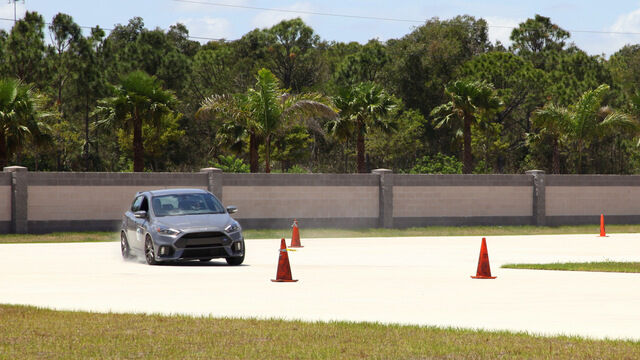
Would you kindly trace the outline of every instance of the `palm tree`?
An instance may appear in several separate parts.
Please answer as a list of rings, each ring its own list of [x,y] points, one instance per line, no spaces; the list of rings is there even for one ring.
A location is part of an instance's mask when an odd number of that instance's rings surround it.
[[[480,121],[488,119],[502,107],[502,101],[496,93],[493,85],[484,81],[457,80],[448,84],[445,89],[445,93],[450,99],[450,101],[433,109],[431,115],[438,121],[437,128],[447,125],[459,126],[462,121],[463,149],[463,173],[468,174],[472,172],[471,127]]]
[[[33,91],[31,87],[23,84],[19,80],[13,79],[0,79],[0,168],[8,165],[9,155],[19,151],[25,146],[28,141],[33,141],[38,142],[46,138],[45,133],[47,126],[40,121],[48,114],[42,112],[44,98],[38,93]]]
[[[249,136],[249,158],[250,172],[254,173],[258,171],[258,134],[259,130],[257,125],[253,119],[249,107],[248,99],[246,94],[238,94],[236,95],[214,95],[207,98],[202,102],[200,109],[196,112],[196,116],[200,118],[208,116],[214,117],[218,114],[221,118],[230,121],[221,125],[222,136],[227,144],[233,146],[239,143],[243,143],[241,139],[247,135]]]
[[[138,70],[131,73],[122,78],[120,86],[112,87],[115,96],[100,100],[95,112],[103,117],[99,124],[109,123],[117,127],[121,125],[128,129],[133,129],[133,164],[134,172],[142,172],[144,168],[144,154],[142,132],[143,123],[148,123],[157,126],[162,118],[173,113],[172,107],[176,100],[174,93],[163,89],[159,80],[155,77]]]
[[[396,102],[392,96],[388,95],[384,89],[375,83],[369,82],[364,82],[351,87],[341,89],[333,101],[340,110],[340,117],[329,123],[329,131],[338,137],[346,140],[356,133],[357,173],[366,173],[365,158],[365,137],[371,127],[379,127],[385,129],[390,129],[391,125],[386,116],[396,107]]]
[[[582,169],[584,152],[592,142],[617,132],[629,134],[635,134],[638,130],[638,122],[631,116],[623,112],[613,110],[603,104],[605,97],[610,89],[608,85],[604,84],[595,89],[585,92],[577,102],[568,108],[548,104],[534,113],[534,125],[543,131],[553,135],[554,145],[562,139],[578,153],[575,166],[577,173],[581,173]],[[559,165],[554,165],[554,171],[559,170]],[[557,150],[554,147],[554,157]]]
[[[615,111],[608,107],[603,105],[604,100],[610,88],[608,85],[604,84],[593,90],[585,92],[578,102],[571,107],[571,112],[569,127],[569,135],[577,145],[578,154],[577,167],[577,172],[582,173],[582,163],[584,150],[593,141],[619,131],[624,133],[633,132],[637,132],[638,126],[637,122],[630,116],[623,112]]]
[[[291,95],[279,87],[278,80],[269,70],[262,68],[257,74],[255,88],[250,88],[246,94],[231,96],[216,95],[205,99],[197,113],[198,116],[205,116],[209,114],[217,114],[245,128],[250,137],[249,143],[250,153],[250,172],[257,172],[258,149],[257,140],[262,139],[265,145],[265,172],[269,173],[271,168],[270,162],[271,144],[274,134],[289,128],[298,122],[304,122],[307,127],[317,127],[316,120],[323,118],[335,118],[337,114],[331,105],[331,101],[322,95],[314,93],[307,93]]]
[[[541,129],[541,132],[551,137],[552,145],[552,174],[560,174],[560,146],[561,138],[569,127],[570,117],[568,109],[563,107],[552,104],[546,104],[544,107],[534,111],[532,121],[535,128]]]
[[[255,89],[249,89],[247,95],[247,104],[250,115],[260,134],[264,137],[265,147],[265,172],[270,174],[270,153],[271,137],[275,131],[279,129],[282,125],[280,101],[280,96],[282,92],[279,88],[277,78],[268,70],[263,68],[259,70],[256,78],[257,80]]]

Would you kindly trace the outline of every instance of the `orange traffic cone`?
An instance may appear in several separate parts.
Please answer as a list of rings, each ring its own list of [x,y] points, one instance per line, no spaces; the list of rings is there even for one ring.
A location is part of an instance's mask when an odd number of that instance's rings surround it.
[[[293,248],[301,248],[303,247],[300,242],[300,238],[298,226],[297,221],[298,220],[294,219],[292,234],[291,244],[290,247]]]
[[[601,214],[600,221],[600,237],[604,237],[608,236],[606,234],[605,227],[604,218],[603,214]]]
[[[273,282],[296,282],[299,280],[293,280],[287,251],[286,243],[284,238],[281,239],[281,244],[279,252],[279,258],[277,271],[277,275],[275,280],[270,280]]]
[[[471,276],[472,278],[477,279],[494,279],[497,277],[491,275],[489,260],[487,247],[486,240],[483,236],[481,247],[479,259],[476,276]]]

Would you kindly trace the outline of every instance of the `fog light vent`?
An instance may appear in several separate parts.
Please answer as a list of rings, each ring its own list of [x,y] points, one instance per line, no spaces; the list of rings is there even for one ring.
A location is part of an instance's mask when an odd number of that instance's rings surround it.
[[[241,242],[238,242],[234,243],[234,250],[237,251],[241,251],[242,249],[242,244]]]
[[[167,246],[161,246],[159,250],[159,255],[162,256],[166,256],[170,254],[170,248]]]

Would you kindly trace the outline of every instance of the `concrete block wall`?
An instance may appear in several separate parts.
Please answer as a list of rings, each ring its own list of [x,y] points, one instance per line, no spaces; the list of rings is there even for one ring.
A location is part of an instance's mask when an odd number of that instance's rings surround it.
[[[34,233],[75,230],[110,230],[117,229],[124,213],[129,206],[137,191],[171,188],[192,187],[208,190],[206,178],[203,174],[197,173],[83,173],[64,172],[29,172],[27,178],[27,231]]]
[[[608,223],[632,224],[640,222],[640,176],[634,175],[629,176],[625,175],[546,175],[546,217],[548,225],[573,224],[590,224],[598,222],[600,214],[604,214]]]
[[[0,173],[0,233],[6,233],[10,232],[11,228],[12,210],[11,193],[12,189],[11,182],[11,173]]]
[[[522,175],[413,175],[395,174],[385,169],[379,169],[370,174],[224,174],[219,169],[207,168],[198,173],[56,173],[30,172],[20,167],[7,167],[0,175],[0,232],[33,233],[59,231],[116,230],[135,193],[144,190],[191,187],[209,190],[221,199],[225,205],[236,205],[239,210],[235,216],[245,228],[288,228],[295,217],[305,227],[357,228],[362,227],[402,227],[440,225],[525,225],[597,224],[601,213],[605,214],[608,223],[640,223],[640,176],[590,175],[545,175],[543,171],[534,170]]]
[[[532,224],[533,204],[532,177],[528,175],[394,175],[393,198],[393,226],[400,227],[439,225],[515,225]]]
[[[367,174],[348,175],[344,174],[224,174],[222,178],[223,187],[222,200],[226,205],[236,205],[239,210],[235,217],[246,228],[288,228],[294,219],[309,227],[377,227],[379,218],[379,180],[377,175]]]

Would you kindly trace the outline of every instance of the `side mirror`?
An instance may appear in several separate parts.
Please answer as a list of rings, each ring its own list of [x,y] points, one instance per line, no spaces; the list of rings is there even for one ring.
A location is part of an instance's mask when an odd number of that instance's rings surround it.
[[[238,210],[236,206],[231,205],[226,208],[226,209],[229,214],[232,214],[237,212]]]
[[[137,218],[147,218],[147,212],[143,210],[142,210],[134,212],[134,216]]]

